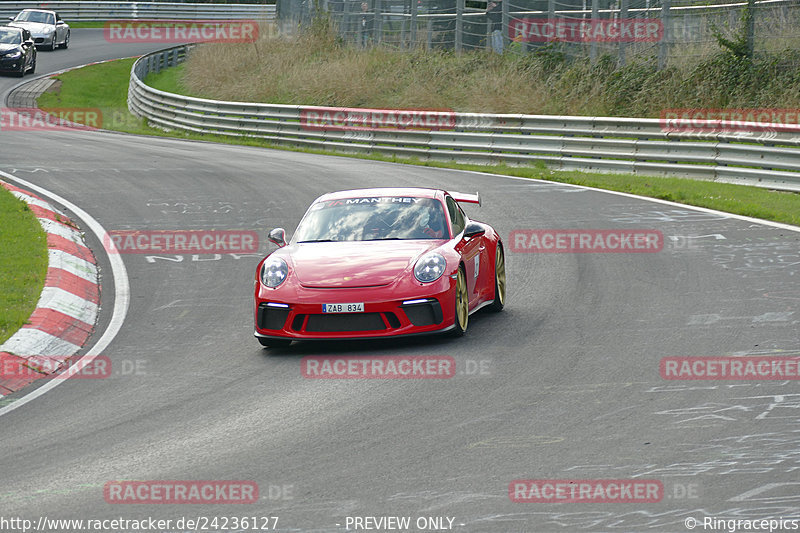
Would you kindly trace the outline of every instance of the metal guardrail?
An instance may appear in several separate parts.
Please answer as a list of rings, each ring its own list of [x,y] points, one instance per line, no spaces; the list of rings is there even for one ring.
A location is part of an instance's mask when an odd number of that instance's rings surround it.
[[[621,172],[648,175],[665,175],[743,184],[789,191],[800,191],[800,132],[665,132],[659,119],[462,113],[437,112],[433,114],[451,123],[448,129],[414,129],[340,130],[315,128],[302,118],[309,113],[326,109],[318,107],[217,101],[167,93],[147,86],[142,80],[150,73],[179,64],[187,56],[187,44],[148,54],[137,60],[132,68],[128,96],[128,110],[158,127],[221,135],[257,137],[273,143],[352,153],[383,155],[465,163],[527,165],[542,162],[552,169]]]
[[[134,2],[110,2],[50,1],[41,3],[41,8],[56,11],[65,21],[85,21],[174,19],[191,20],[230,19],[244,19],[269,20],[275,18],[275,4],[226,4],[192,3]],[[35,3],[20,1],[2,1],[0,5],[0,20],[6,20],[10,16],[15,16],[21,9],[40,7]]]

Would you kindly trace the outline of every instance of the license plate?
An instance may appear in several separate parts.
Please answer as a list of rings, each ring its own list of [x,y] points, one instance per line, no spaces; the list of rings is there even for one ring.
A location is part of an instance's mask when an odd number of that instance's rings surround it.
[[[322,304],[323,313],[357,313],[364,312],[364,302],[360,303],[342,303]]]

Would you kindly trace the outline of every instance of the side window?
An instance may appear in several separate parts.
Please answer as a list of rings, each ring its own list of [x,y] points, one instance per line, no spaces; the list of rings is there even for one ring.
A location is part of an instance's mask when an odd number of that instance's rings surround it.
[[[32,40],[32,36],[29,30],[25,29],[23,29],[22,38],[23,38],[23,42],[28,40]]]
[[[448,196],[446,201],[448,212],[453,229],[454,236],[459,234],[465,229],[465,220],[460,208],[452,197]]]

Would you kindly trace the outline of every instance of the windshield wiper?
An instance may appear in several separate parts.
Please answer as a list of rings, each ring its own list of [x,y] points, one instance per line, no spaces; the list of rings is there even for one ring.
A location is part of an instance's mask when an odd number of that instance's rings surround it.
[[[308,240],[298,241],[298,243],[308,243],[327,242],[336,242],[332,239],[315,239],[311,240]]]
[[[406,240],[396,237],[387,237],[385,238],[380,238],[366,239],[362,239],[362,241],[372,241],[391,240]]]

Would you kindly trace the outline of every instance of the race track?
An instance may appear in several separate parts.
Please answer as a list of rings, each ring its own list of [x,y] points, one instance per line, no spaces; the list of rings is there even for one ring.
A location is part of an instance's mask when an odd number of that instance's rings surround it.
[[[0,517],[175,519],[185,516],[278,516],[278,531],[344,532],[347,516],[451,517],[458,532],[686,531],[686,518],[800,518],[800,389],[795,381],[664,381],[658,363],[666,356],[800,355],[800,232],[664,203],[558,184],[320,155],[93,132],[1,133],[0,170],[50,190],[87,211],[107,229],[255,229],[263,238],[261,254],[269,252],[265,232],[279,225],[291,232],[310,202],[325,191],[372,186],[420,186],[481,193],[484,207],[466,205],[469,216],[492,224],[506,240],[509,294],[505,312],[473,314],[467,336],[332,344],[300,343],[283,350],[263,350],[252,336],[253,255],[123,256],[131,288],[130,306],[122,330],[104,354],[121,367],[137,363],[141,372],[102,379],[72,379],[0,418]],[[312,380],[300,376],[303,355],[367,355],[447,355],[456,358],[458,375],[446,380]],[[102,487],[110,480],[253,480],[260,488],[260,501],[250,505],[119,505],[105,502]],[[509,236],[514,229],[654,229],[664,233],[664,250],[650,254],[529,254],[512,252]],[[665,494],[659,503],[513,503],[508,496],[509,482],[518,479],[660,479]],[[74,30],[69,51],[40,52],[37,73],[158,48],[103,45],[102,30]],[[108,263],[97,240],[89,236],[103,273],[101,330],[108,322],[114,294]],[[0,82],[3,95],[20,80],[3,77]]]

